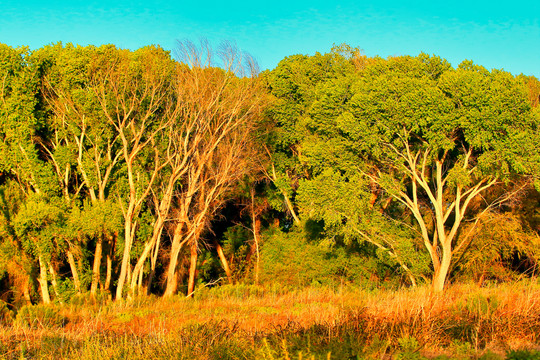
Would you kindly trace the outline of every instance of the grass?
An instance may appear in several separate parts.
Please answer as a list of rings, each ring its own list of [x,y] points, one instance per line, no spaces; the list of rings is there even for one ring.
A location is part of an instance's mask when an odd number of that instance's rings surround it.
[[[94,303],[80,299],[69,304],[46,309],[42,306],[21,310],[13,324],[0,327],[0,356],[6,359],[148,359],[432,359],[540,359],[540,285],[536,280],[525,283],[501,285],[479,288],[474,285],[454,285],[443,294],[432,294],[428,288],[404,289],[397,291],[364,291],[357,289],[337,291],[321,288],[286,291],[244,285],[230,286],[201,290],[193,300],[180,297],[169,299],[149,297],[139,298],[130,303],[108,302]]]

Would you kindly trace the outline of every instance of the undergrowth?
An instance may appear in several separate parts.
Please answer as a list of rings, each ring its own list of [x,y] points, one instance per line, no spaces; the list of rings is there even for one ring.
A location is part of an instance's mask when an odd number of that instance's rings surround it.
[[[6,359],[34,358],[55,359],[346,359],[464,359],[503,360],[540,359],[540,285],[534,281],[511,285],[497,285],[481,288],[471,285],[455,285],[442,294],[433,294],[428,288],[406,289],[395,291],[364,291],[352,289],[332,290],[324,288],[311,288],[289,291],[245,285],[231,286],[204,290],[193,299],[178,297],[167,299],[140,297],[131,302],[83,301],[79,299],[69,304],[52,306],[36,306],[21,308],[12,321],[6,320],[0,329],[0,355]]]

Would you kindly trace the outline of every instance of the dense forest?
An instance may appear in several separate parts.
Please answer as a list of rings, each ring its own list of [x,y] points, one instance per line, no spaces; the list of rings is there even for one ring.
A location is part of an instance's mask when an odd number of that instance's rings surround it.
[[[153,45],[133,51],[106,45],[100,47],[53,44],[32,51],[0,44],[0,298],[13,309],[32,303],[66,302],[78,294],[128,300],[142,294],[196,296],[199,288],[239,282],[285,287],[314,285],[397,288],[428,284],[438,293],[451,281],[504,282],[537,275],[540,258],[540,83],[537,78],[484,68],[466,60],[454,69],[444,58],[422,54],[417,56],[369,57],[346,45],[336,46],[327,54],[287,56],[275,69],[258,73],[255,63],[229,43],[220,47],[183,42],[173,54]]]

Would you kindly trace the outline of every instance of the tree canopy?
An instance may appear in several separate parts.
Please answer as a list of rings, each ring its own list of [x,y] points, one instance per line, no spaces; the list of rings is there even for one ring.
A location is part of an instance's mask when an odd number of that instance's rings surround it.
[[[108,293],[117,300],[145,293],[193,295],[198,281],[279,281],[280,273],[291,282],[286,266],[305,267],[302,285],[319,276],[363,283],[393,278],[400,284],[416,286],[429,278],[434,289],[441,292],[449,278],[475,272],[486,275],[489,268],[523,268],[522,264],[536,265],[540,252],[538,240],[538,209],[540,89],[538,79],[485,68],[466,60],[455,69],[444,59],[428,55],[370,58],[348,45],[335,46],[328,54],[294,55],[283,59],[275,69],[257,74],[253,62],[229,43],[216,52],[208,43],[179,42],[178,59],[157,45],[132,51],[108,45],[98,47],[56,43],[33,51],[0,45],[0,276],[2,291],[15,303],[64,301],[79,293]],[[319,273],[312,264],[327,263]],[[494,266],[483,266],[479,259]]]

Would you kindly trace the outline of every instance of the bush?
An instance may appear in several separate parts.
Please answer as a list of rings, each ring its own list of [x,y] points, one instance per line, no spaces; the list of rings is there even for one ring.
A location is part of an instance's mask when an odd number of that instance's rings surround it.
[[[42,327],[43,328],[57,327],[64,326],[67,322],[67,318],[60,314],[57,309],[49,305],[31,305],[22,307],[18,312],[15,321],[19,326],[34,328]]]
[[[261,252],[261,268],[260,279],[262,283],[278,283],[282,286],[289,287],[302,287],[322,285],[336,288],[344,283],[366,284],[371,276],[376,270],[368,267],[373,263],[353,251],[348,251],[343,247],[330,245],[323,240],[308,241],[302,232],[291,232],[287,233],[276,231],[265,236]]]
[[[11,325],[13,322],[13,312],[9,309],[7,305],[4,301],[0,300],[0,325]]]
[[[514,351],[509,351],[507,354],[507,360],[539,360],[540,358],[540,351],[528,350],[512,350]]]

